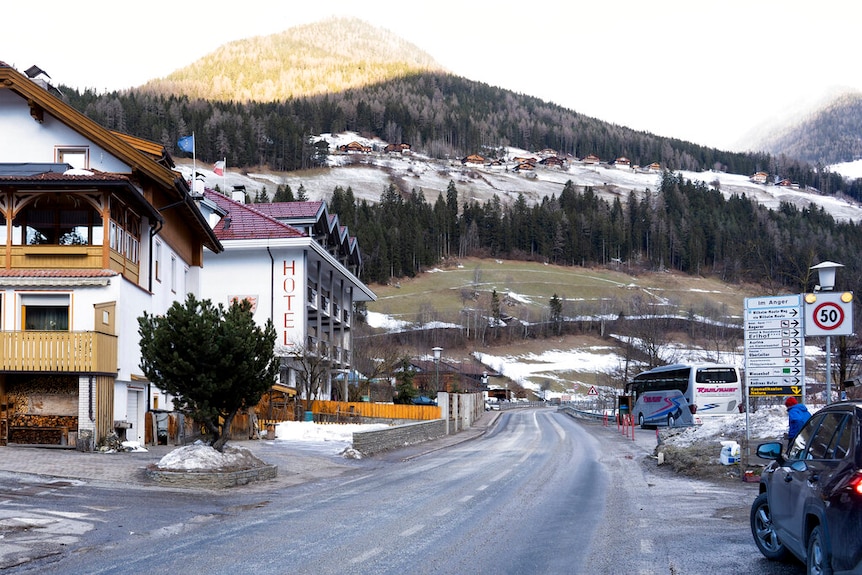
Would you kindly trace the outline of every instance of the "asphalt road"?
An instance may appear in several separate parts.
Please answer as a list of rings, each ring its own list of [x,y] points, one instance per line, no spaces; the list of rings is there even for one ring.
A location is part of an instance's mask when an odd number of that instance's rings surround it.
[[[714,575],[723,573],[800,574],[802,566],[769,563],[755,549],[748,526],[748,511],[754,492],[749,484],[715,484],[682,478],[644,464],[643,448],[604,427],[580,423],[552,409],[504,411],[495,426],[481,438],[419,456],[398,457],[398,451],[362,464],[339,476],[290,487],[219,494],[64,485],[43,487],[38,500],[22,495],[11,502],[23,511],[33,511],[36,500],[43,517],[65,517],[54,530],[70,529],[69,545],[32,550],[33,559],[1,572],[17,574],[198,573],[313,574],[537,574],[541,573]]]

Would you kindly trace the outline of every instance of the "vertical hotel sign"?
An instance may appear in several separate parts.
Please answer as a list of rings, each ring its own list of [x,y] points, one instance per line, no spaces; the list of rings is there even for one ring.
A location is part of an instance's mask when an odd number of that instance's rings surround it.
[[[279,289],[278,308],[275,315],[275,326],[278,331],[278,343],[283,346],[289,348],[300,343],[301,334],[297,321],[297,308],[302,301],[301,292],[302,286],[297,279],[302,277],[301,270],[296,269],[302,264],[295,259],[282,260]]]
[[[745,377],[749,396],[786,396],[803,394],[805,376],[803,305],[801,294],[784,296],[745,298]]]

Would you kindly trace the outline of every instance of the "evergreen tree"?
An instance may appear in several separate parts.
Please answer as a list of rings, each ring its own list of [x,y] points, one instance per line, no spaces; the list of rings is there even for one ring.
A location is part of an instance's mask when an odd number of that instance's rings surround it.
[[[562,322],[563,318],[562,313],[562,301],[555,292],[549,302],[550,312],[550,316],[555,334],[560,336],[562,329]]]
[[[291,187],[287,184],[283,184],[278,186],[275,194],[273,198],[273,203],[290,202],[295,201]]]
[[[255,406],[276,380],[279,365],[274,356],[275,330],[270,320],[263,329],[255,324],[249,300],[236,301],[228,308],[214,306],[210,300],[198,300],[190,293],[185,303],[175,302],[164,315],[151,315],[146,312],[138,319],[143,372],[154,385],[173,396],[176,408],[203,426],[211,438],[213,447],[221,452],[229,436],[231,423],[239,410]]]
[[[309,201],[306,191],[303,184],[300,185],[297,191],[296,197],[296,201],[301,202],[305,202]]]

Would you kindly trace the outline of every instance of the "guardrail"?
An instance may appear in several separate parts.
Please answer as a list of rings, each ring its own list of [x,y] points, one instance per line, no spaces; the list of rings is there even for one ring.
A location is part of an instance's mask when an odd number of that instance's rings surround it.
[[[635,425],[632,417],[629,413],[618,418],[615,410],[605,410],[601,413],[594,411],[588,411],[576,409],[572,406],[567,405],[559,407],[558,411],[562,411],[571,417],[577,418],[588,419],[595,421],[601,421],[604,426],[610,426],[609,421],[613,419],[617,428],[626,438],[631,438],[634,442],[635,438]]]

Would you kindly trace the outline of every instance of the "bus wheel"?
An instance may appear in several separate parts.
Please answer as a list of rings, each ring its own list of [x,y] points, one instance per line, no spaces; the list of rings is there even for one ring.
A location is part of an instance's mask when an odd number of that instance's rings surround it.
[[[671,428],[674,426],[675,420],[672,414],[668,416],[667,425],[670,429]]]
[[[639,413],[638,416],[638,424],[642,429],[645,428],[644,421],[644,417],[642,413]]]

